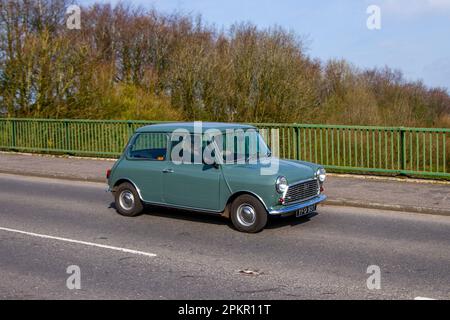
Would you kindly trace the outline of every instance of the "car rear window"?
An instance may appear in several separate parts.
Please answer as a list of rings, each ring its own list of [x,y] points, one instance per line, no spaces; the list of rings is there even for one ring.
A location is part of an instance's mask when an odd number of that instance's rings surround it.
[[[167,135],[164,133],[142,133],[137,136],[129,150],[128,155],[130,158],[137,159],[142,159],[156,161],[165,161],[167,157]]]

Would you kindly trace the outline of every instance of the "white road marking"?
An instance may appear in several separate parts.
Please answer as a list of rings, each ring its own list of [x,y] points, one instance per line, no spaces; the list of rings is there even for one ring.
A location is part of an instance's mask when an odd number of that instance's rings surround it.
[[[156,257],[156,254],[135,250],[118,247],[111,246],[94,243],[90,242],[82,241],[71,239],[47,235],[34,233],[15,229],[0,227],[0,230],[8,232],[17,233],[30,236],[35,237],[54,240],[77,244],[106,249],[123,252],[132,254],[145,256],[150,257]]]
[[[427,301],[430,300],[428,301],[434,300],[435,300],[435,299],[424,297],[417,297],[413,300],[420,300]]]

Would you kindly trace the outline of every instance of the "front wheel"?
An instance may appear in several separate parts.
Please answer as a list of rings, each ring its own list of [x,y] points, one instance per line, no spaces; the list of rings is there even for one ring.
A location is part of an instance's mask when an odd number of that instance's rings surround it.
[[[116,189],[115,194],[115,204],[117,212],[122,215],[128,217],[134,217],[142,213],[144,208],[138,193],[134,187],[134,186],[129,183],[123,183]]]
[[[255,233],[259,232],[264,229],[267,223],[268,218],[267,213],[264,207],[259,200],[252,196],[248,195],[241,195],[232,202],[231,209],[231,219],[233,224],[236,229],[242,232],[251,233]]]

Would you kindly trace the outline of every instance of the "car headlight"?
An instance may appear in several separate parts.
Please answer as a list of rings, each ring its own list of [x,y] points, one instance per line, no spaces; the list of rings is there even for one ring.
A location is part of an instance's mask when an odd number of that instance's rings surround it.
[[[316,174],[316,175],[320,183],[323,184],[325,182],[326,178],[326,170],[323,168],[319,168]]]
[[[277,178],[276,183],[276,188],[277,192],[281,194],[285,192],[286,191],[288,187],[288,183],[287,179],[283,176],[281,176]]]

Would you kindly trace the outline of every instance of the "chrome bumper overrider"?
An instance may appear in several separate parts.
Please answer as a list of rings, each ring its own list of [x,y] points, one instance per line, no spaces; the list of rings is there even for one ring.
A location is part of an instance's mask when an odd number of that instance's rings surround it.
[[[327,198],[326,196],[321,194],[321,195],[307,201],[295,204],[290,205],[283,207],[271,210],[269,212],[270,215],[281,215],[291,213],[304,208],[307,207],[317,204],[326,200]]]

